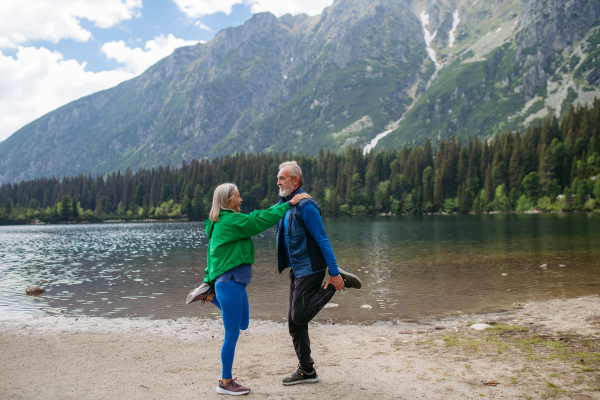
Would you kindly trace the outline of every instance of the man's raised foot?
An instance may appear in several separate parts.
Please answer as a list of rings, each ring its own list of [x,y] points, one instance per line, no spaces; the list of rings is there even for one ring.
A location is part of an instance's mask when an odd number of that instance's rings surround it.
[[[362,285],[362,283],[360,279],[355,275],[348,272],[338,267],[338,270],[344,282],[344,287],[347,288],[351,288],[360,289]]]

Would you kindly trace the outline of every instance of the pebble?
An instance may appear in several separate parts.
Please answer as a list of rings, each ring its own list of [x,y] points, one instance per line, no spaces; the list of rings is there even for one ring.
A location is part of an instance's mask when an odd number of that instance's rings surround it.
[[[492,326],[488,324],[482,323],[477,323],[470,326],[470,328],[477,330],[484,330],[490,328],[492,328]]]
[[[367,304],[363,305],[362,304],[361,308],[370,309],[372,309],[372,306]]]
[[[41,294],[45,292],[45,289],[44,289],[39,286],[34,285],[26,288],[26,294]]]

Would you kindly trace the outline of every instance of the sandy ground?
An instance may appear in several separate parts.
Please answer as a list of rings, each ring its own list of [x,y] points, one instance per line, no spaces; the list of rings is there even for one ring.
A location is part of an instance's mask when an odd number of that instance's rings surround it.
[[[315,324],[310,327],[313,354],[321,383],[283,387],[280,382],[283,376],[294,371],[297,363],[286,325],[267,321],[252,321],[248,330],[240,335],[234,363],[234,375],[253,391],[246,397],[298,399],[356,399],[360,398],[397,399],[534,398],[600,399],[600,297],[596,295],[582,298],[515,304],[515,310],[504,313],[480,315],[460,315],[442,320],[421,321],[417,324],[329,325]],[[61,316],[0,321],[0,399],[50,398],[55,399],[186,399],[219,397],[215,390],[220,374],[220,350],[224,328],[219,320],[180,318],[172,320],[113,319]],[[492,330],[477,331],[467,326],[474,322],[494,323]],[[495,386],[485,385],[491,381],[498,382]]]

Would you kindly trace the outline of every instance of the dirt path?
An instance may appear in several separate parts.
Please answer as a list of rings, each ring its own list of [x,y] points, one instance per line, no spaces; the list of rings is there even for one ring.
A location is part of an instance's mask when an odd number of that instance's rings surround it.
[[[312,385],[281,386],[280,378],[293,371],[297,363],[286,325],[267,321],[252,321],[249,330],[241,334],[234,363],[234,375],[253,390],[249,397],[260,398],[267,397],[293,399],[360,399],[369,398],[396,399],[544,398],[600,399],[600,296],[527,303],[508,313],[462,316],[416,324],[322,325],[311,326],[312,353],[322,382]],[[0,399],[58,398],[63,399],[87,398],[94,399],[177,399],[218,398],[215,389],[220,373],[220,348],[224,331],[220,321],[202,319],[152,320],[88,318],[64,316],[50,316],[32,319],[0,321]],[[467,326],[475,321],[493,323],[491,330],[477,331]],[[485,385],[491,381],[497,382],[496,386]]]

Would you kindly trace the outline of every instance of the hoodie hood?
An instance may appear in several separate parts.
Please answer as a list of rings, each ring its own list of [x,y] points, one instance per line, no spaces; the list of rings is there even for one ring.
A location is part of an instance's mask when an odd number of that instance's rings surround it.
[[[212,234],[212,232],[214,228],[215,223],[209,219],[208,218],[205,222],[205,231],[208,238],[210,238]]]

